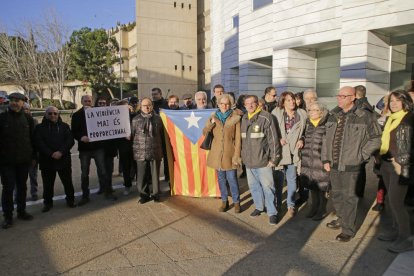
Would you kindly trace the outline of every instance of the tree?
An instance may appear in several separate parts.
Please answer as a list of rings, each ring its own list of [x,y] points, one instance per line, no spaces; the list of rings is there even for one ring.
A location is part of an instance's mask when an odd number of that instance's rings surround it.
[[[98,29],[92,30],[86,27],[73,32],[70,38],[70,68],[69,75],[71,79],[76,79],[86,81],[94,92],[101,93],[106,90],[110,92],[115,83],[115,76],[112,70],[112,65],[119,60],[116,55],[118,51],[118,44],[114,37],[109,37],[104,29]]]
[[[28,44],[31,43],[18,36],[10,36],[5,33],[0,33],[0,75],[1,81],[13,82],[22,87],[24,91],[26,96],[28,96],[29,89],[31,81],[30,78],[30,71],[29,58],[25,49],[29,48]]]

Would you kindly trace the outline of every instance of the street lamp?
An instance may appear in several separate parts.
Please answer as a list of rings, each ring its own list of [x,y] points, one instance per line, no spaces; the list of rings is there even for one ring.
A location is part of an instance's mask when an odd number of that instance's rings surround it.
[[[122,79],[122,30],[120,22],[118,20],[117,25],[119,28],[120,48],[119,46],[119,55],[120,73],[120,97],[121,101],[123,98],[123,94]]]

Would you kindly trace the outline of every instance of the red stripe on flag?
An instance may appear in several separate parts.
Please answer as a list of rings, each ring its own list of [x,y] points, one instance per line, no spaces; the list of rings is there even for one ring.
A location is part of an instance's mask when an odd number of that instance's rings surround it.
[[[175,157],[178,156],[177,149],[177,145],[175,131],[175,126],[173,122],[167,117],[166,116],[167,120],[168,133],[169,135],[173,153],[174,175],[174,187],[171,187],[175,190],[174,194],[177,195],[182,195],[182,187],[181,172],[179,164],[179,160],[175,160]],[[171,166],[171,164],[168,165]]]
[[[194,173],[193,165],[192,161],[193,162],[191,154],[188,156],[186,156],[185,161],[187,166],[188,186],[189,196],[195,196]],[[187,153],[191,153],[191,142],[187,137],[186,139],[185,134],[183,137],[184,151]]]

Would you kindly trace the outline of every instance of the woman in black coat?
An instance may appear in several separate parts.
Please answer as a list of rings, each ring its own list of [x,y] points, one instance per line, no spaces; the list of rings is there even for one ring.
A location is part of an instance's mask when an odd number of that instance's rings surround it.
[[[311,199],[312,199],[310,212],[308,213],[307,217],[316,220],[321,220],[327,215],[326,210],[327,199],[326,194],[330,186],[328,173],[324,170],[321,158],[322,142],[325,136],[325,124],[329,116],[328,111],[325,107],[317,102],[313,102],[308,108],[308,117],[305,130],[304,138],[304,146],[301,151],[302,156],[301,165],[301,172],[299,177],[301,185],[311,191]]]
[[[385,241],[395,241],[388,248],[389,252],[400,253],[411,250],[414,250],[414,246],[411,235],[410,216],[404,202],[409,186],[414,184],[414,115],[412,111],[412,99],[406,91],[402,90],[396,90],[391,93],[389,98],[388,107],[391,112],[385,124],[381,140],[380,154],[381,158],[380,172],[387,190],[388,194],[389,203],[393,220],[393,228],[389,231],[378,236],[378,239]]]

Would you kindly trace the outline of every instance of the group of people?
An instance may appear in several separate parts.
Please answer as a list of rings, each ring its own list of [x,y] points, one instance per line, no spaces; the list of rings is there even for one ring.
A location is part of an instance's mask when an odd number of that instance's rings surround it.
[[[328,228],[341,231],[336,237],[337,241],[348,242],[356,235],[356,217],[359,198],[363,196],[366,178],[365,167],[369,160],[373,158],[379,179],[378,193],[381,197],[381,202],[376,203],[383,207],[383,194],[387,191],[394,223],[391,231],[378,235],[380,240],[393,242],[388,249],[393,252],[402,252],[414,249],[410,227],[409,214],[405,204],[407,195],[413,197],[414,175],[414,122],[413,105],[414,91],[397,90],[388,94],[381,117],[367,101],[365,87],[360,85],[356,87],[342,87],[336,97],[338,106],[330,111],[318,101],[316,91],[311,89],[295,94],[289,91],[282,92],[278,100],[275,87],[267,87],[264,95],[261,99],[254,95],[242,95],[243,107],[234,103],[234,98],[227,93],[217,97],[218,109],[211,116],[203,130],[205,135],[213,131],[213,141],[207,162],[208,166],[217,170],[221,197],[220,212],[228,211],[229,205],[227,184],[230,189],[235,213],[241,212],[237,173],[237,168],[245,164],[248,185],[256,209],[249,216],[256,217],[266,212],[272,225],[277,224],[280,219],[278,212],[282,203],[282,193],[284,181],[287,186],[287,195],[286,202],[289,216],[294,217],[297,211],[297,206],[308,200],[309,194],[311,199],[308,217],[318,221],[327,216],[327,194],[329,193],[338,218],[325,224]],[[382,210],[374,206],[374,210]]]
[[[34,217],[26,212],[26,182],[32,162],[38,161],[44,187],[42,212],[48,212],[53,206],[53,194],[55,178],[58,173],[64,187],[68,207],[82,206],[90,201],[89,174],[91,159],[95,160],[99,182],[99,193],[103,193],[108,200],[116,200],[112,187],[112,178],[114,158],[118,154],[125,184],[124,194],[128,195],[135,176],[141,205],[151,200],[159,201],[159,185],[160,165],[163,158],[165,178],[169,180],[163,127],[159,112],[162,108],[175,110],[216,108],[203,129],[204,135],[211,131],[214,137],[206,165],[217,170],[221,199],[219,211],[224,212],[230,208],[228,190],[229,186],[235,213],[241,213],[241,207],[237,171],[239,167],[243,167],[255,208],[249,216],[256,217],[264,213],[268,214],[270,224],[275,225],[279,223],[283,184],[287,185],[287,208],[289,217],[295,217],[299,205],[311,198],[308,217],[319,221],[327,216],[327,193],[329,193],[338,218],[325,225],[332,229],[341,229],[335,240],[346,242],[352,239],[357,231],[355,223],[359,198],[363,192],[360,187],[365,184],[365,165],[373,156],[380,180],[382,195],[387,191],[394,222],[391,232],[380,234],[379,239],[393,242],[389,250],[399,252],[414,249],[411,234],[408,212],[404,204],[410,185],[414,184],[414,134],[413,95],[403,90],[394,91],[388,95],[383,107],[388,111],[379,116],[367,101],[365,87],[342,87],[336,96],[338,106],[330,111],[318,101],[316,91],[311,89],[296,94],[287,90],[278,97],[275,87],[267,87],[262,98],[252,95],[242,95],[236,100],[233,93],[225,93],[223,85],[216,85],[213,89],[214,97],[209,101],[204,91],[195,92],[195,104],[191,95],[183,95],[181,106],[179,96],[171,95],[164,99],[160,88],[152,89],[151,98],[110,101],[100,96],[93,105],[92,96],[84,95],[81,100],[82,107],[72,115],[71,127],[61,120],[58,108],[51,106],[46,108],[43,120],[35,128],[32,116],[23,111],[25,97],[17,92],[9,95],[9,107],[0,117],[0,144],[5,145],[0,148],[0,170],[3,187],[2,204],[4,217],[3,228],[10,228],[13,223],[13,210],[14,188],[17,207],[17,219],[30,220]],[[112,140],[90,142],[87,133],[85,110],[93,106],[100,107],[110,105],[130,105],[131,136]],[[75,139],[78,143],[81,174],[82,198],[75,204],[70,151]]]

